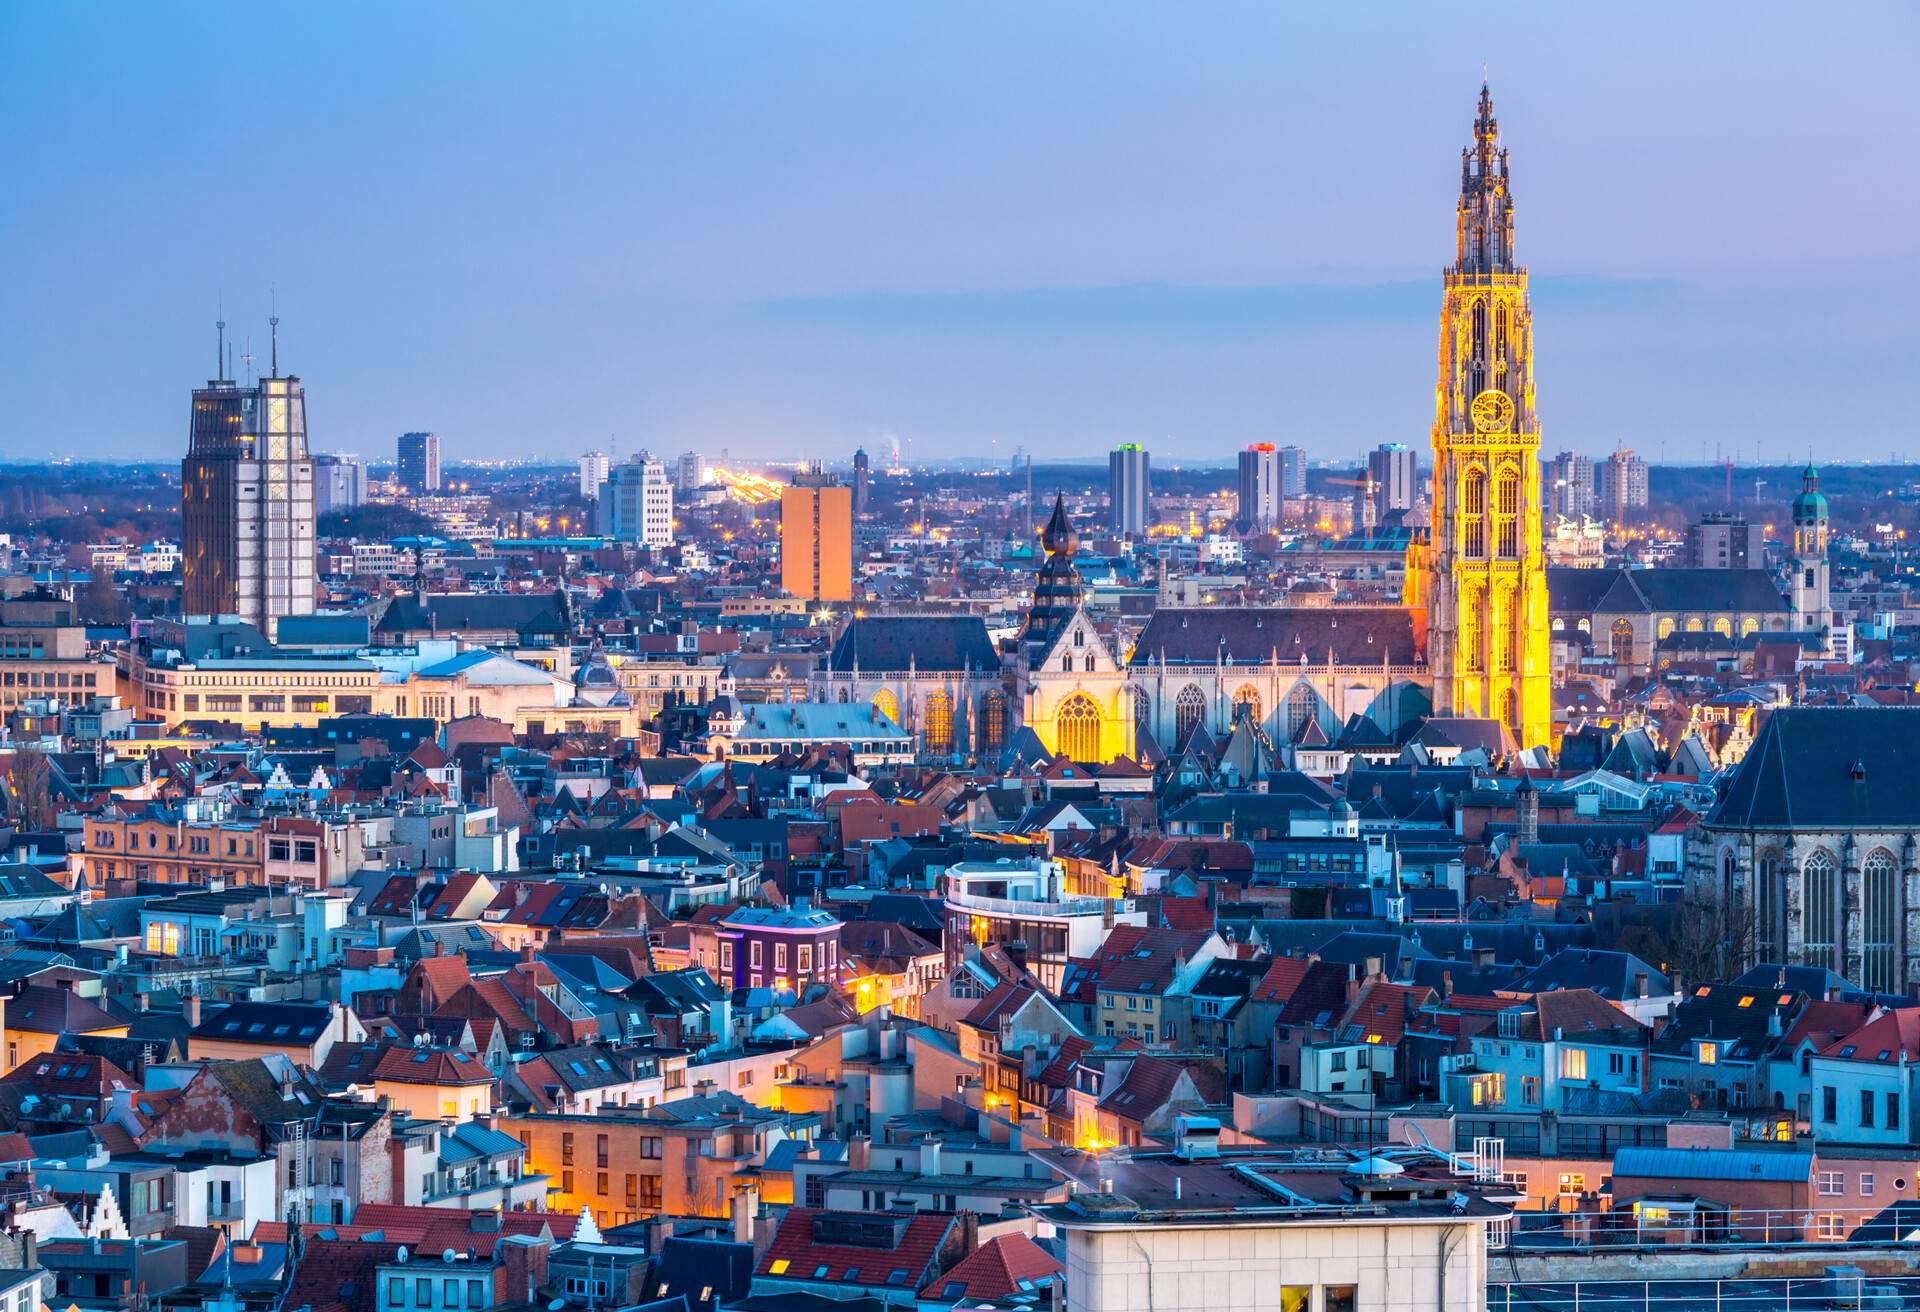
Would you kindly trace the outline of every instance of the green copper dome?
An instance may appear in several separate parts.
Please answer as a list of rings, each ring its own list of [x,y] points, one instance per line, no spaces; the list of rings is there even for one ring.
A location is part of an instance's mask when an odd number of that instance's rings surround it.
[[[1819,472],[1816,466],[1809,464],[1803,472],[1803,490],[1795,499],[1792,506],[1792,518],[1797,523],[1828,519],[1828,501],[1818,489]]]

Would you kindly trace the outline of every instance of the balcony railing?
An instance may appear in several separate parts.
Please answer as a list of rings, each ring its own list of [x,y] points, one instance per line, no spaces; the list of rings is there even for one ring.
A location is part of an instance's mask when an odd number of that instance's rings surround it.
[[[1920,1276],[1886,1276],[1836,1272],[1821,1276],[1767,1279],[1623,1280],[1488,1284],[1486,1306],[1489,1312],[1811,1312],[1838,1309],[1892,1309],[1920,1307]]]
[[[1110,907],[1116,912],[1129,912],[1133,910],[1132,899],[1107,899],[1095,897],[1077,897],[1045,901],[991,897],[952,891],[947,900],[957,911],[1024,916],[1043,918],[1100,915]]]

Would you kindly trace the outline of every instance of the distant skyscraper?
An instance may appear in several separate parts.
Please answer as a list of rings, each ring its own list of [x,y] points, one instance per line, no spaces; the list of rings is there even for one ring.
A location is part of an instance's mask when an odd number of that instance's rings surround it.
[[[1613,524],[1624,523],[1630,511],[1646,507],[1649,500],[1649,483],[1647,462],[1630,450],[1616,449],[1599,468],[1599,501],[1606,519]]]
[[[1377,522],[1390,512],[1411,510],[1416,499],[1418,469],[1417,454],[1413,448],[1404,443],[1381,443],[1368,457],[1368,468],[1373,488],[1373,512]]]
[[[1687,563],[1691,568],[1710,569],[1760,569],[1765,567],[1764,527],[1760,524],[1748,522],[1742,515],[1730,512],[1708,512],[1687,528]]]
[[[1126,443],[1115,449],[1110,457],[1110,526],[1115,534],[1122,536],[1139,536],[1145,534],[1149,496],[1150,464],[1149,452],[1137,443]]]
[[[1303,448],[1296,446],[1286,446],[1279,449],[1280,469],[1280,489],[1282,498],[1300,498],[1306,496],[1306,453]]]
[[[625,463],[611,468],[599,501],[598,514],[602,532],[615,539],[655,547],[670,546],[673,541],[673,492],[662,462],[643,450]]]
[[[695,452],[685,452],[677,459],[674,483],[683,491],[704,485],[706,479],[706,470],[702,456]]]
[[[183,610],[189,614],[237,614],[272,637],[281,616],[310,614],[314,608],[314,472],[307,441],[303,386],[296,376],[278,376],[276,339],[272,375],[247,388],[219,377],[193,392],[189,450],[182,464]]]
[[[781,501],[782,590],[792,596],[821,602],[850,601],[853,596],[852,523],[853,513],[853,490],[817,470],[798,475],[783,491]]]
[[[441,465],[440,440],[436,434],[429,432],[411,432],[400,435],[397,446],[397,468],[399,481],[410,494],[422,495],[439,492],[441,486]]]
[[[868,511],[870,470],[870,462],[867,454],[862,447],[856,450],[853,461],[853,513],[857,516],[864,514]]]
[[[1257,443],[1248,445],[1238,456],[1238,524],[1243,532],[1260,533],[1271,531],[1280,523],[1282,492],[1280,451],[1271,443]]]
[[[339,511],[347,511],[358,507],[364,503],[365,466],[358,456],[344,453],[326,453],[313,455],[315,514],[320,516]]]
[[[1595,507],[1595,480],[1594,463],[1590,458],[1563,451],[1548,462],[1544,478],[1549,509],[1552,514],[1574,520],[1579,520],[1592,514]]]
[[[583,498],[593,500],[600,496],[602,484],[607,481],[610,470],[610,461],[607,455],[598,451],[584,453],[578,461],[580,493]]]

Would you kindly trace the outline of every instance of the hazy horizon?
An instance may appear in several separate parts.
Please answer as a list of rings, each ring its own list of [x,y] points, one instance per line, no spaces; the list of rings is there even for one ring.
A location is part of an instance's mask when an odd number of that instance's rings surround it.
[[[1216,465],[1249,440],[1301,444],[1315,460],[1351,459],[1381,440],[1424,444],[1431,416],[1440,268],[1451,258],[1454,196],[1484,57],[1512,164],[1520,257],[1533,269],[1542,445],[1600,455],[1621,443],[1656,463],[1708,460],[1718,446],[1744,463],[1886,459],[1910,448],[1920,363],[1920,200],[1919,9],[1863,3],[1834,15],[1787,5],[1618,6],[1586,13],[1487,5],[1475,17],[1410,5],[1302,17],[1261,4],[908,7],[881,5],[523,8],[425,4],[302,11],[237,6],[0,9],[7,189],[0,229],[16,270],[0,292],[12,347],[0,356],[0,458],[176,459],[185,446],[188,390],[213,374],[216,312],[265,369],[268,305],[278,297],[282,368],[307,380],[312,445],[389,459],[399,432],[432,428],[449,462],[610,449],[836,459],[899,434],[908,459],[1087,460],[1120,441],[1142,441],[1160,464]]]

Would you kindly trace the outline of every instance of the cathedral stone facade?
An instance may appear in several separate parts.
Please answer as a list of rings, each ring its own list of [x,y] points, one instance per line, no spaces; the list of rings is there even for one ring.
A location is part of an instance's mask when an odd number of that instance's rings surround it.
[[[1049,752],[1084,762],[1102,762],[1136,754],[1132,703],[1126,692],[1126,673],[1118,654],[1089,618],[1084,607],[1084,591],[1074,560],[1078,539],[1067,517],[1063,497],[1058,499],[1040,538],[1046,555],[1014,659],[1014,672],[1026,724]]]
[[[1276,744],[1334,740],[1353,716],[1371,716],[1386,731],[1429,708],[1425,665],[1419,655],[1413,614],[1404,607],[1345,607],[1341,608],[1237,607],[1157,610],[1136,643],[1127,669],[1138,723],[1161,746],[1178,751],[1198,727],[1223,740],[1242,716]]]
[[[1920,774],[1920,711],[1908,708],[1797,708],[1772,712],[1725,794],[1698,830],[1687,866],[1696,873],[1695,897],[1728,910],[1730,972],[1760,961],[1833,969],[1869,992],[1898,992],[1920,986],[1920,794],[1912,783]]]
[[[999,652],[981,620],[975,616],[893,615],[854,618],[839,634],[824,665],[810,675],[809,698],[818,702],[865,702],[916,736],[921,753],[934,759],[957,761],[1000,750],[1017,724],[1016,709]]]

